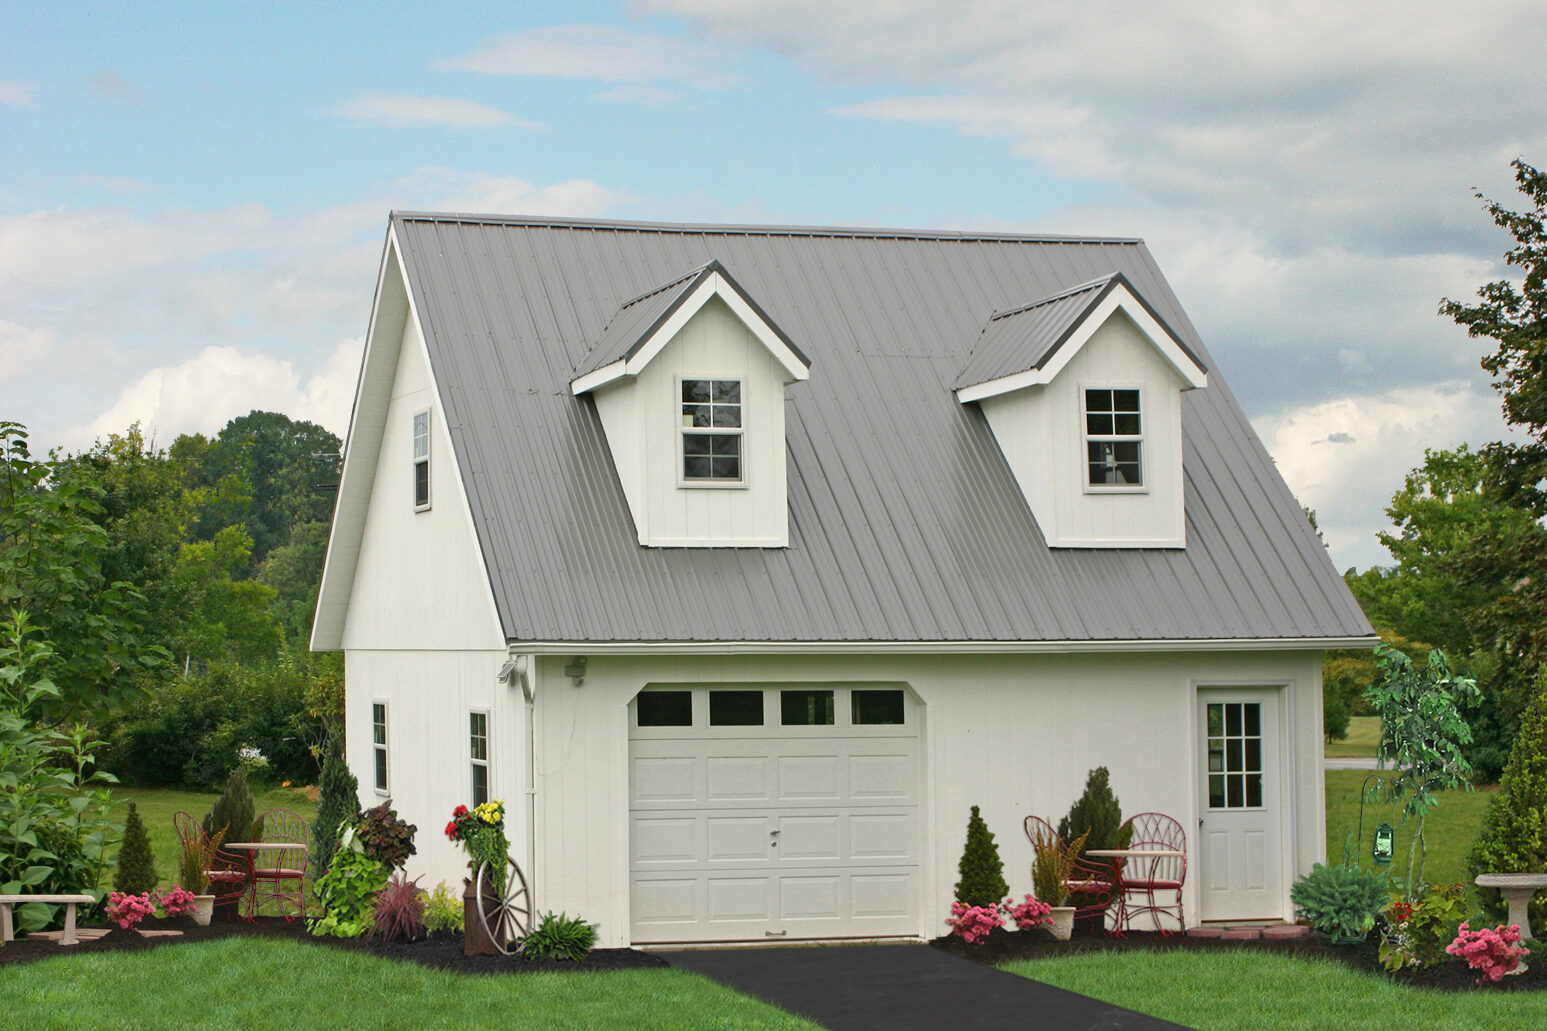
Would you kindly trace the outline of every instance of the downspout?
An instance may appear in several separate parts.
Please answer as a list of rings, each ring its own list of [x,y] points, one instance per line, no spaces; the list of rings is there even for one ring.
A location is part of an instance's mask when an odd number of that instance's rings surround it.
[[[524,815],[526,846],[523,869],[528,879],[529,903],[533,916],[537,913],[535,901],[536,881],[535,854],[535,806],[536,792],[535,769],[535,728],[534,709],[536,656],[529,653],[518,653],[511,649],[510,658],[497,674],[500,680],[520,687],[523,695],[526,730],[525,795]]]

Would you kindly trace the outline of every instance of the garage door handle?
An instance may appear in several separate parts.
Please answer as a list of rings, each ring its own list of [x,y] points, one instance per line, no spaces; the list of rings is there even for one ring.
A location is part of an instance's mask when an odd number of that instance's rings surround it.
[[[765,931],[765,936],[770,937],[781,937],[787,935],[787,930],[781,930],[779,931]]]

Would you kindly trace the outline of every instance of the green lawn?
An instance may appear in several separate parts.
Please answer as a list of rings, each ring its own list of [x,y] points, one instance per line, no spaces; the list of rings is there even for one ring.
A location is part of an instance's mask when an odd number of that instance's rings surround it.
[[[1330,742],[1325,745],[1325,756],[1330,757],[1375,757],[1380,736],[1380,718],[1376,716],[1357,716],[1350,719],[1347,737],[1343,740]]]
[[[289,1027],[355,1029],[362,1031],[493,1028],[508,1031],[562,1029],[779,1029],[821,1031],[810,1023],[690,973],[673,969],[603,973],[539,974],[477,977],[436,971],[318,945],[249,938],[234,938],[208,944],[167,946],[148,952],[87,954],[0,969],[0,989],[6,1027],[37,1029],[155,1029],[178,1028],[267,1031]]]
[[[1335,961],[1303,959],[1244,949],[1202,954],[1194,952],[1090,953],[1052,960],[1009,963],[1003,970],[1204,1031],[1323,1031],[1388,1026],[1437,1030],[1547,1026],[1547,993],[1488,992],[1443,993],[1402,988],[1380,978],[1351,971]]]
[[[1423,878],[1429,883],[1470,882],[1465,869],[1465,858],[1481,825],[1488,803],[1497,788],[1492,786],[1474,791],[1452,790],[1441,794],[1439,804],[1426,818],[1425,837],[1428,849]],[[1327,852],[1329,862],[1341,860],[1346,835],[1354,833],[1359,825],[1361,786],[1371,771],[1325,771],[1326,787]],[[1359,843],[1357,855],[1368,862],[1374,829],[1384,819],[1396,829],[1396,853],[1391,869],[1398,874],[1405,873],[1408,847],[1416,821],[1401,822],[1400,807],[1371,802],[1365,805],[1363,840]],[[1389,771],[1376,771],[1377,776],[1389,776]]]
[[[112,791],[116,803],[113,814],[116,819],[125,819],[128,801],[134,801],[149,835],[159,877],[159,887],[164,890],[177,880],[180,849],[173,824],[173,816],[178,810],[186,811],[198,819],[210,810],[219,794],[177,789],[142,788],[115,786]],[[271,808],[284,808],[293,810],[309,823],[315,819],[316,804],[299,791],[279,788],[255,795],[256,807],[259,813]],[[102,886],[106,891],[111,884]]]

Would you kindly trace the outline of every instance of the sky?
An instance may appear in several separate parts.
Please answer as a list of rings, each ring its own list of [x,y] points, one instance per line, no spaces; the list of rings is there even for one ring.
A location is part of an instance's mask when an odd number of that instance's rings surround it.
[[[1490,222],[1475,192],[1515,205],[1510,161],[1547,162],[1547,12],[1534,0],[1132,3],[1017,0],[641,0],[634,2],[241,5],[8,1],[0,7],[0,415],[29,427],[35,451],[82,448],[138,422],[160,444],[257,409],[277,410],[345,433],[389,210],[398,209],[663,220],[876,226],[1143,237],[1295,494],[1315,512],[1338,569],[1390,562],[1374,535],[1389,525],[1383,509],[1425,450],[1498,439],[1507,432],[1480,357],[1492,348],[1435,314],[1440,298],[1470,299],[1480,284],[1503,276],[1508,237]]]

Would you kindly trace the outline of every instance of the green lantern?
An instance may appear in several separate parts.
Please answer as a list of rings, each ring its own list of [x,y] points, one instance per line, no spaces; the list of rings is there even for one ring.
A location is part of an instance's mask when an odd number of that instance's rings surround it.
[[[1372,855],[1375,864],[1383,866],[1391,864],[1394,852],[1394,830],[1388,822],[1382,822],[1375,831],[1373,840]]]

